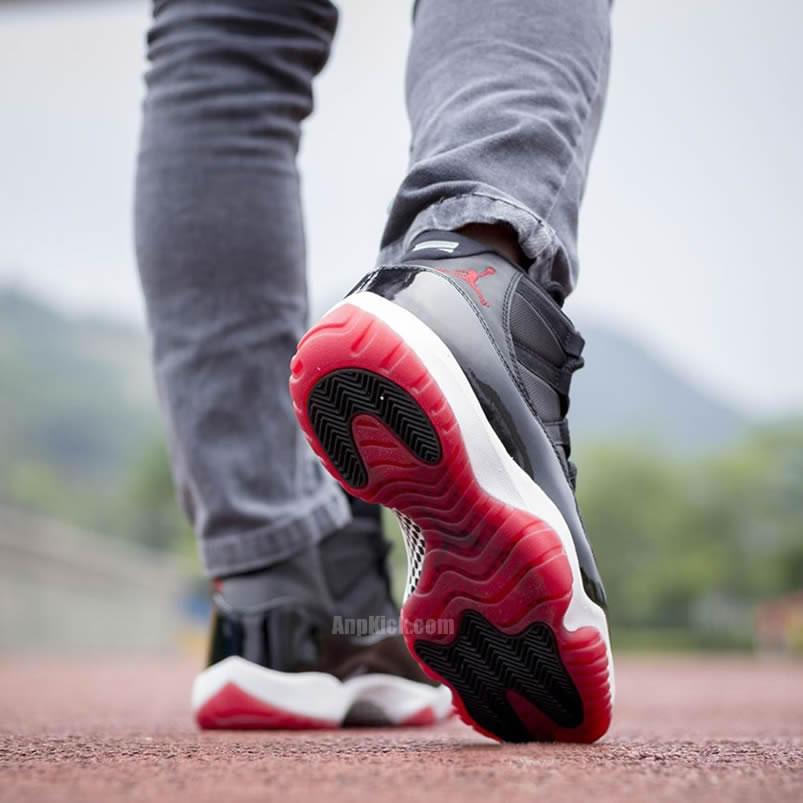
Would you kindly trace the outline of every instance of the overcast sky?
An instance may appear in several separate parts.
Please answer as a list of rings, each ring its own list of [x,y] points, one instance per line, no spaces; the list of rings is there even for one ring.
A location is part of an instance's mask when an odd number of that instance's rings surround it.
[[[617,0],[614,15],[614,59],[609,99],[581,221],[581,283],[568,308],[632,333],[705,387],[744,408],[768,412],[803,411],[803,261],[799,242],[803,231],[803,4],[794,0]],[[0,279],[30,286],[65,306],[142,321],[143,309],[131,249],[130,204],[141,87],[143,36],[149,4],[144,0],[52,2],[0,5]],[[410,0],[343,0],[340,32],[332,61],[318,84],[316,113],[308,124],[302,157],[313,294],[319,304],[347,290],[372,263],[388,203],[405,169],[408,135],[402,92],[404,59],[409,30]]]

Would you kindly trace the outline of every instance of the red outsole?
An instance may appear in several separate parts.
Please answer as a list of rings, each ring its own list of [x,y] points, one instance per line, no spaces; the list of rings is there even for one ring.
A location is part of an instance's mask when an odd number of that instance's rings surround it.
[[[244,691],[233,682],[228,682],[196,712],[195,717],[198,726],[203,729],[242,730],[310,730],[335,729],[341,726],[340,722],[304,716],[272,706]],[[431,706],[426,706],[400,721],[396,727],[420,727],[431,726],[448,717],[442,717],[440,721]],[[389,722],[383,727],[391,727]]]
[[[242,690],[232,682],[226,684],[213,696],[200,707],[195,716],[197,724],[203,729],[262,730],[291,730],[330,729],[339,727],[339,722],[318,719],[297,714],[279,709],[264,702]]]
[[[606,646],[600,633],[592,626],[568,632],[562,624],[572,593],[572,570],[558,535],[542,520],[504,504],[487,494],[475,479],[455,416],[446,398],[412,348],[388,325],[361,307],[345,304],[330,312],[302,339],[291,365],[290,389],[297,418],[310,444],[327,469],[353,496],[403,512],[420,526],[427,548],[418,586],[402,608],[402,624],[408,648],[414,656],[414,622],[450,619],[455,625],[451,634],[425,636],[430,641],[451,642],[465,610],[475,610],[501,631],[516,635],[535,622],[547,622],[555,633],[561,658],[583,701],[584,720],[577,728],[561,728],[528,702],[511,692],[508,699],[534,739],[591,742],[603,736],[611,721],[611,703]],[[352,424],[354,438],[368,473],[368,485],[354,489],[340,476],[316,438],[307,415],[307,397],[319,380],[332,371],[356,367],[384,376],[405,389],[425,411],[440,437],[443,459],[435,466],[420,462],[381,422],[369,415],[356,416]],[[421,663],[428,675],[452,688],[459,716],[479,732],[497,738],[472,720],[451,683]]]
[[[438,719],[432,707],[428,706],[404,719],[399,726],[408,727],[424,727],[431,726],[437,723]]]

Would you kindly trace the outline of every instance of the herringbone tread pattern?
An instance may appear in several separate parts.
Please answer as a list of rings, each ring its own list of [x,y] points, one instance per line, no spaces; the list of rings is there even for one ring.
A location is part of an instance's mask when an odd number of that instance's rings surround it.
[[[463,614],[456,639],[448,644],[438,644],[421,639],[414,641],[417,656],[439,675],[451,678],[463,701],[470,716],[504,740],[514,742],[529,741],[531,737],[508,700],[508,692],[513,691],[532,702],[549,717],[563,727],[571,728],[579,725],[583,718],[583,703],[560,658],[554,633],[546,624],[538,621],[516,636],[501,632],[475,611],[468,610]]]
[[[438,437],[424,412],[408,393],[397,385],[372,372],[356,369],[346,369],[333,372],[316,384],[308,399],[307,406],[309,418],[316,436],[340,475],[354,488],[364,487],[368,480],[365,467],[358,453],[352,432],[352,421],[357,415],[364,414],[373,416],[383,423],[422,462],[432,464],[441,461],[441,451]]]

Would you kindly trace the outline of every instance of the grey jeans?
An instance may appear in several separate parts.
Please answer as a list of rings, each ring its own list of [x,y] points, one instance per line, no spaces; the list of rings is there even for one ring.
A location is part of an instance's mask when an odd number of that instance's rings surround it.
[[[312,110],[312,82],[327,60],[339,15],[329,0],[155,0],[153,23],[148,35],[149,68],[136,186],[136,250],[153,342],[156,379],[167,425],[174,474],[181,499],[197,533],[206,570],[212,576],[270,566],[346,524],[350,513],[342,492],[317,464],[296,426],[287,389],[288,363],[307,323],[304,238],[296,162],[301,122]],[[505,222],[514,228],[537,281],[557,281],[570,293],[577,276],[577,215],[606,90],[610,43],[608,0],[418,0],[408,61],[406,95],[412,134],[409,168],[393,203],[381,241],[380,262],[396,261],[412,238],[425,229],[455,229],[471,223]]]

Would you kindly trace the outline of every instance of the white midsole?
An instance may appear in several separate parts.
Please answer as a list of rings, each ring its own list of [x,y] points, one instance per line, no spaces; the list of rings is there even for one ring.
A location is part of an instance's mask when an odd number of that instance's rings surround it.
[[[573,577],[572,594],[563,622],[567,630],[573,631],[590,626],[599,631],[606,645],[608,664],[608,678],[612,701],[615,693],[613,664],[606,616],[602,608],[590,599],[584,589],[577,554],[567,523],[556,506],[546,494],[508,454],[483,412],[475,394],[453,354],[435,332],[406,309],[374,293],[360,292],[346,298],[335,307],[350,304],[369,312],[389,326],[413,349],[446,398],[456,418],[476,481],[492,497],[510,506],[529,513],[545,522],[558,534],[569,561]]]
[[[232,656],[200,672],[194,682],[192,692],[192,709],[195,714],[228,684],[234,684],[241,690],[260,701],[287,713],[338,724],[342,723],[352,708],[359,703],[368,703],[381,713],[388,724],[398,724],[429,706],[436,721],[443,719],[452,711],[452,692],[445,686],[435,687],[391,675],[376,673],[359,676],[342,681],[329,674],[317,672],[287,673],[272,670],[237,656]]]

